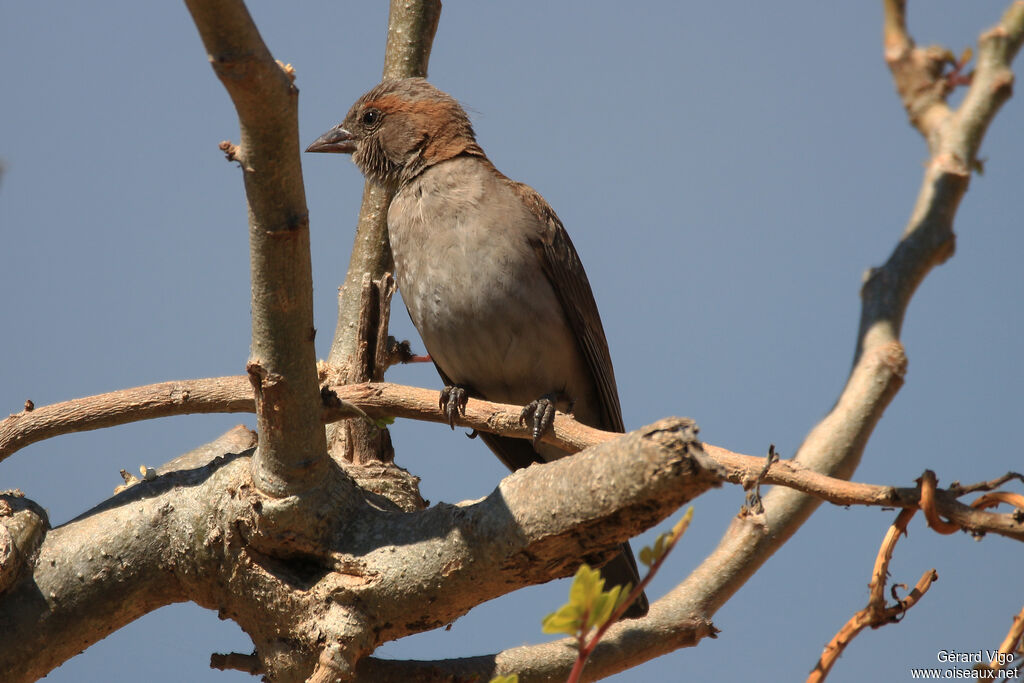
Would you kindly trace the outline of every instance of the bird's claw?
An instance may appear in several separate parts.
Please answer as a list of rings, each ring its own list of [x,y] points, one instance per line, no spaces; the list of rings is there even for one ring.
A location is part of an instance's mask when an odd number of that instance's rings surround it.
[[[519,420],[521,424],[526,424],[528,419],[532,416],[532,443],[535,447],[543,435],[552,428],[556,410],[553,396],[545,395],[524,406],[520,414]]]
[[[444,387],[440,394],[439,403],[439,407],[447,418],[447,422],[453,431],[459,414],[465,415],[465,411],[468,399],[468,395],[464,387],[453,385]]]

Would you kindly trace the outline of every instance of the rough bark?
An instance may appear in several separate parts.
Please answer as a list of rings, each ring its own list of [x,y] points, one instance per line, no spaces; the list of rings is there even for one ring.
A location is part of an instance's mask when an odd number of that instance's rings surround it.
[[[243,2],[239,0],[186,0],[214,70],[230,96],[238,114],[241,135],[239,147],[227,146],[229,158],[238,162],[242,170],[249,213],[250,268],[252,285],[252,347],[247,370],[255,392],[260,443],[253,463],[261,489],[283,495],[318,485],[327,466],[326,437],[318,418],[318,386],[314,340],[312,282],[308,215],[301,172],[297,109],[298,91],[294,84],[294,72],[276,62],[260,36]]]
[[[346,499],[350,489],[335,485],[312,512],[300,497],[273,499],[258,491],[249,469],[252,450],[233,452],[252,438],[238,429],[151,480],[136,483],[96,508],[45,535],[33,567],[0,598],[0,616],[6,635],[0,642],[0,668],[11,683],[34,680],[115,629],[162,605],[189,599],[235,621],[253,638],[262,671],[275,681],[301,681],[310,676],[326,652],[336,653],[331,668],[340,676],[354,678],[353,666],[382,642],[446,624],[483,601],[527,585],[571,574],[584,559],[597,563],[614,555],[619,542],[658,522],[721,480],[719,468],[704,457],[688,420],[665,420],[567,459],[511,474],[485,499],[409,513],[382,511],[365,500]],[[709,625],[695,626],[680,637],[688,643],[710,633]],[[543,510],[534,504],[538,497],[548,501]]]

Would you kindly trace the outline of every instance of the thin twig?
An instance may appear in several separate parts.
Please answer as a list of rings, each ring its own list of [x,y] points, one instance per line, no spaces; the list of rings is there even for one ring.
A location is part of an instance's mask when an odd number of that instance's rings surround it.
[[[1024,607],[1020,612],[1014,616],[1011,626],[1006,636],[1000,646],[996,657],[993,657],[989,664],[989,668],[996,670],[1001,668],[1013,661],[1014,657],[1022,645],[1022,638],[1024,638]]]
[[[0,421],[0,461],[28,444],[63,434],[101,428],[156,417],[195,413],[254,411],[251,390],[244,375],[150,385],[35,408],[31,413],[20,412]],[[774,461],[765,473],[766,458],[732,452],[715,445],[703,443],[704,452],[724,468],[726,480],[745,487],[760,477],[763,484],[779,485],[837,505],[862,505],[884,507],[918,508],[921,498],[919,487],[898,487],[851,482],[816,472],[791,459]],[[438,409],[438,391],[387,383],[368,383],[330,387],[332,399],[321,408],[324,422],[353,417],[381,419],[396,417],[447,424],[448,417]],[[989,532],[1024,541],[1024,521],[1017,513],[997,514],[957,502],[957,497],[1022,477],[1012,472],[989,482],[935,491],[935,510],[960,528],[979,533]],[[532,432],[519,422],[521,407],[469,399],[465,413],[456,419],[457,426],[519,438],[532,438]],[[573,453],[621,436],[585,425],[562,413],[557,413],[552,428],[541,440]]]
[[[901,535],[906,534],[906,526],[917,510],[907,509],[901,511],[887,532],[876,557],[869,588],[869,600],[867,606],[853,615],[825,647],[821,656],[807,679],[807,683],[821,683],[827,676],[835,662],[853,639],[866,627],[876,628],[899,620],[902,615],[916,603],[938,577],[934,569],[924,573],[918,583],[908,596],[892,606],[886,607],[884,591],[888,574],[888,568],[895,546]]]

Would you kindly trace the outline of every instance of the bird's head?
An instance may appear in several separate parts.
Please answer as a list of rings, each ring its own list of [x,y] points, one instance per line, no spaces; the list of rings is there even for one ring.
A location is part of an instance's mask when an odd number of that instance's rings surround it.
[[[410,180],[430,166],[462,154],[484,155],[475,141],[473,129],[465,112],[455,99],[420,78],[408,78],[382,82],[355,102],[342,123],[323,134],[307,148],[307,152],[351,153],[354,162],[366,177],[384,186],[397,187]]]

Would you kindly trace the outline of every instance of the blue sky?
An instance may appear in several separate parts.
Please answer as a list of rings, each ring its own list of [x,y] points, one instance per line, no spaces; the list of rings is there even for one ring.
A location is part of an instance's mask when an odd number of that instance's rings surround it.
[[[627,428],[640,427],[668,414],[694,417],[708,443],[761,455],[771,442],[787,457],[839,394],[852,358],[862,272],[887,258],[912,208],[926,155],[924,143],[907,122],[882,59],[880,3],[644,3],[481,3],[447,0],[431,61],[431,81],[466,103],[484,149],[501,171],[538,189],[558,212],[582,255],[608,332]],[[6,3],[0,33],[5,101],[0,113],[0,222],[4,333],[0,339],[0,411],[16,412],[28,397],[39,405],[153,381],[242,373],[250,344],[246,212],[240,172],[216,148],[221,139],[238,140],[237,121],[182,4],[118,1],[95,4]],[[928,277],[910,305],[903,336],[910,361],[907,382],[874,434],[855,480],[907,486],[928,467],[944,482],[985,480],[1021,466],[1016,430],[1022,407],[1022,222],[1019,201],[1024,155],[1019,98],[1002,109],[982,148],[986,174],[974,178],[957,218],[957,254]],[[618,676],[616,682],[691,679],[789,681],[804,677],[832,633],[864,602],[874,553],[895,513],[825,506],[715,617],[721,636]],[[967,651],[998,646],[1020,604],[1020,546],[1001,538],[937,537],[915,519],[892,564],[894,580],[910,583],[934,566],[941,579],[901,624],[862,634],[838,663],[830,681],[906,680],[911,666],[935,666],[938,649]],[[308,2],[252,2],[250,8],[272,53],[296,67],[302,139],[306,144],[342,118],[352,101],[380,79],[387,3]],[[0,488],[20,487],[61,523],[111,494],[121,469],[163,463],[250,416],[179,417],[55,439],[28,447],[0,465]],[[207,670],[209,652],[250,649],[240,629],[195,606],[160,609],[106,639],[48,676],[53,681],[249,680],[249,676]],[[363,180],[348,159],[307,154],[304,170],[311,221],[319,356],[325,357],[335,322],[335,294],[347,263]],[[480,654],[544,639],[539,620],[563,601],[569,584],[555,581],[482,606],[444,631],[387,644],[380,655],[425,658]],[[400,421],[391,429],[399,463],[421,477],[423,494],[435,503],[484,497],[506,472],[481,444],[441,427]],[[655,598],[677,582],[711,550],[744,498],[738,487],[729,487],[697,500],[692,528],[649,592]],[[911,29],[920,43],[940,42],[958,52],[1001,15],[1004,2],[911,2]],[[439,388],[432,367],[392,369],[391,381]],[[401,305],[396,306],[392,333],[419,342]]]

